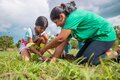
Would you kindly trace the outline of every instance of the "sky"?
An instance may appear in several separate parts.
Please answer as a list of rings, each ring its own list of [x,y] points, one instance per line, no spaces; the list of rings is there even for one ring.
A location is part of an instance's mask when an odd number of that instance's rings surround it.
[[[0,36],[6,35],[11,36],[15,39],[14,40],[15,43],[23,37],[28,27],[34,27],[34,25],[35,21],[38,16],[43,16],[47,17],[48,21],[49,21],[49,25],[46,31],[49,35],[54,35],[60,32],[60,28],[56,27],[56,25],[51,21],[49,15],[50,17],[50,13],[52,9],[52,8],[62,3],[65,3],[70,1],[72,0],[0,0]],[[78,9],[79,9],[89,10],[96,13],[101,16],[105,18],[115,26],[120,25],[120,0],[74,0],[76,4]]]

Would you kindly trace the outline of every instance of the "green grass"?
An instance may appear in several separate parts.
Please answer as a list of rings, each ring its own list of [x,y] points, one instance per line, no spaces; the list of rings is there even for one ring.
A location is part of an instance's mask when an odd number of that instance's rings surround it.
[[[54,63],[41,62],[33,61],[25,62],[20,60],[19,57],[19,53],[16,51],[12,51],[10,52],[0,52],[0,80],[120,80],[120,64],[112,61],[105,61],[100,64],[101,65],[95,66],[89,66],[89,67],[86,65],[77,65],[77,63],[73,62],[71,63],[67,61],[63,60],[58,60],[58,62]],[[77,52],[77,50],[72,50],[71,53],[73,53],[73,54]]]

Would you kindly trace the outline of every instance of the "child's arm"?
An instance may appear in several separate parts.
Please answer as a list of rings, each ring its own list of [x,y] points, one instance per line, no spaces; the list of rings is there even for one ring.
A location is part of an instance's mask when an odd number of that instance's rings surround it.
[[[46,45],[48,41],[48,37],[49,38],[47,34],[43,34],[42,37],[44,38],[45,42]]]
[[[49,38],[47,34],[44,34],[42,35],[43,37],[46,45],[48,42],[48,40]],[[46,51],[48,52],[48,53],[52,55],[52,53],[50,49]]]
[[[30,28],[28,28],[27,33],[26,31],[25,38],[26,38],[28,43],[27,42],[26,48],[30,48],[30,52],[31,50],[32,52],[41,56],[42,56],[40,52],[36,50],[33,46],[35,43],[34,44],[32,37],[33,39],[32,29]]]
[[[32,38],[28,37],[28,43],[31,43],[29,42],[33,43],[33,42]]]
[[[48,50],[46,51],[51,55],[52,55],[52,51],[50,49]]]

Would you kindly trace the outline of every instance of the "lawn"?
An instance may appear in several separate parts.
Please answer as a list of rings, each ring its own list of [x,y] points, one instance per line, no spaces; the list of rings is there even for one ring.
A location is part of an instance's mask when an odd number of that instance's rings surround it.
[[[65,60],[63,60],[59,59],[58,62],[54,63],[42,62],[39,61],[39,62],[33,60],[28,62],[21,61],[19,58],[19,55],[18,50],[14,50],[16,51],[12,51],[6,52],[8,51],[2,52],[0,52],[0,80],[120,80],[120,64],[113,61],[110,61],[106,60],[99,65],[97,66],[88,66],[87,64],[85,65],[78,65],[75,61],[71,62],[71,63]],[[75,54],[77,51],[78,50],[73,50],[69,53]]]

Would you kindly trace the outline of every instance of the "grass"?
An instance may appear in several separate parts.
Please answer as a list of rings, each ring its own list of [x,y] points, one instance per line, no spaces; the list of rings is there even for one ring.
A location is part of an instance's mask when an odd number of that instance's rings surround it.
[[[58,62],[54,63],[41,62],[33,61],[26,62],[22,61],[19,60],[19,53],[17,51],[13,51],[9,52],[5,51],[7,52],[0,52],[0,80],[120,80],[120,64],[112,61],[108,61],[108,60],[101,63],[100,65],[96,66],[89,66],[89,67],[86,65],[77,65],[77,63],[73,62],[71,63],[65,60],[58,60]],[[77,50],[72,50],[71,53],[73,53],[73,54],[77,52]]]

